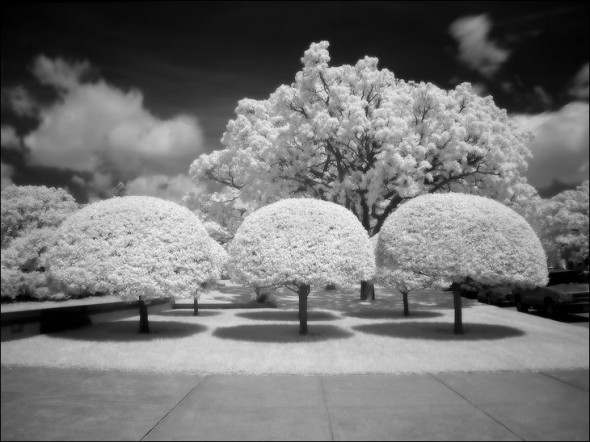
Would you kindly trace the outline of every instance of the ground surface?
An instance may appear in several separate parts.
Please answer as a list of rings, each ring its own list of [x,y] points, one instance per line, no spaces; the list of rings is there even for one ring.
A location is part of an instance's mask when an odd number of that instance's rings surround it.
[[[423,374],[417,375],[257,376],[188,375],[42,368],[2,367],[2,440],[504,440],[588,440],[588,370],[529,372]]]
[[[190,310],[170,310],[150,317],[152,335],[137,335],[138,318],[134,317],[62,332],[2,342],[1,352],[2,364],[38,367],[54,367],[201,374],[300,374],[311,375],[437,373],[485,371],[589,369],[589,333],[587,328],[479,303],[474,300],[463,300],[464,335],[453,335],[452,293],[439,291],[424,291],[410,295],[410,319],[402,316],[401,296],[397,292],[377,287],[376,302],[359,302],[357,290],[313,291],[309,299],[309,336],[298,335],[297,297],[289,294],[277,296],[279,308],[260,310],[202,310],[196,318]],[[203,303],[209,301],[244,302],[250,299],[250,291],[227,282],[220,289],[201,299]]]

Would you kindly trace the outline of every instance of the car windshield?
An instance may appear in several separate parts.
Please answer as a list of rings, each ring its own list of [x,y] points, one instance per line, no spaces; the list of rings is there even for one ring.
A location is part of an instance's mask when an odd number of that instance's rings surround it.
[[[572,271],[567,271],[562,271],[549,272],[549,281],[548,286],[560,284],[585,283],[588,283],[589,280],[587,272]]]

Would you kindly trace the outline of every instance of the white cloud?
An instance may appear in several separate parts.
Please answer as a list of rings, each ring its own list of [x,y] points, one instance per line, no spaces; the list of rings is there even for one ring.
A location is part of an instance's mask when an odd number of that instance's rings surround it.
[[[52,60],[42,54],[36,58],[33,67],[33,73],[38,80],[43,84],[53,86],[57,88],[70,89],[78,87],[82,76],[91,70],[91,66],[88,61],[78,62],[67,62],[60,58]]]
[[[144,108],[142,93],[136,90],[125,92],[101,80],[91,83],[80,83],[80,76],[91,68],[86,62],[72,65],[59,60],[54,61],[44,58],[38,58],[34,71],[40,81],[61,88],[59,101],[50,107],[41,109],[39,127],[23,139],[30,151],[29,164],[70,169],[81,172],[89,172],[96,175],[91,186],[103,191],[114,182],[131,180],[141,175],[156,174],[172,175],[186,172],[188,166],[203,150],[204,139],[197,119],[188,115],[180,115],[167,120],[159,119]]]
[[[197,187],[192,181],[188,175],[180,174],[172,177],[161,175],[147,175],[141,176],[127,183],[127,193],[130,195],[142,195],[153,196],[169,200],[180,203],[182,198],[190,191],[197,193],[204,192],[204,187]]]
[[[34,99],[30,95],[22,86],[16,86],[18,87],[2,89],[2,93],[1,97],[2,103],[2,107],[8,108],[18,116],[23,117],[35,117],[38,111],[38,106]]]
[[[450,33],[459,44],[459,59],[468,66],[481,74],[488,79],[494,76],[494,75],[510,55],[509,51],[498,47],[495,42],[488,40],[488,34],[491,28],[491,22],[487,15],[483,14],[478,16],[474,16],[462,17],[456,20],[451,24],[449,29]]]
[[[528,180],[530,184],[538,188],[548,187],[554,180],[569,184],[578,183],[588,178],[589,168],[589,108],[588,103],[572,102],[555,112],[547,112],[535,115],[517,115],[512,118],[521,130],[531,131],[536,137],[529,144],[533,157],[529,160]]]
[[[0,186],[2,190],[3,189],[8,186],[12,184],[13,184],[12,179],[13,174],[15,169],[11,166],[2,162],[0,162],[0,176],[1,182]]]
[[[2,125],[0,134],[1,142],[1,146],[10,149],[14,149],[18,150],[21,146],[21,141],[15,130],[12,126]]]
[[[571,86],[568,92],[571,96],[581,100],[589,100],[589,75],[590,69],[589,62],[583,65],[574,78],[571,83]]]

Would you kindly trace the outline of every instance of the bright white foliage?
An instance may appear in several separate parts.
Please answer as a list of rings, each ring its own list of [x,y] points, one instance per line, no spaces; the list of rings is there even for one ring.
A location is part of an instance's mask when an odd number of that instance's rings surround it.
[[[125,196],[97,202],[87,206],[67,219],[58,230],[56,246],[52,248],[47,259],[50,278],[70,293],[84,292],[114,294],[128,300],[136,300],[140,295],[146,299],[164,297],[194,297],[202,290],[201,284],[215,278],[219,271],[219,255],[214,249],[214,243],[197,217],[187,209],[172,202],[145,196]]]
[[[425,275],[410,270],[406,270],[398,267],[397,268],[378,266],[376,270],[375,280],[380,283],[395,287],[402,293],[408,293],[412,291],[418,290],[435,286],[440,287],[447,285],[445,281],[439,278]],[[374,249],[376,255],[377,250],[379,239],[379,233],[370,238]],[[380,259],[376,256],[376,262]]]
[[[369,231],[378,231],[387,216],[404,200],[421,194],[448,191],[486,195],[503,202],[509,202],[525,183],[524,174],[530,153],[525,144],[529,136],[520,132],[504,110],[497,107],[491,97],[480,98],[466,82],[451,90],[443,90],[432,84],[401,80],[387,69],[378,69],[377,58],[365,57],[353,65],[329,66],[328,42],[312,43],[301,59],[303,66],[292,85],[282,85],[265,100],[243,99],[237,104],[235,119],[230,121],[222,139],[225,149],[198,157],[191,166],[190,175],[198,182],[215,181],[237,190],[241,200],[263,205],[294,195],[306,195],[340,204],[350,209]]]
[[[540,241],[526,220],[508,207],[490,199],[472,195],[449,193],[424,195],[411,200],[401,206],[386,220],[380,233],[377,248],[377,267],[445,279],[460,283],[469,280],[484,286],[513,285],[524,287],[547,284],[546,256]]]
[[[548,201],[545,201],[541,208],[540,221],[541,240],[547,250],[560,249],[569,260],[575,263],[582,263],[589,254],[589,181],[587,180],[573,190],[568,190],[556,195]]]
[[[20,296],[41,300],[46,299],[62,299],[66,295],[51,293],[47,287],[45,273],[47,253],[54,241],[56,228],[52,227],[45,227],[38,229],[30,229],[11,241],[6,248],[2,250],[1,261],[1,294],[2,298],[14,299]]]
[[[229,267],[232,278],[239,282],[258,287],[278,286],[285,284],[306,284],[320,286],[335,284],[342,286],[352,286],[373,276],[375,268],[373,250],[367,233],[352,213],[340,205],[313,199],[285,199],[262,208],[247,217],[239,228],[228,250],[230,256]]]
[[[78,205],[72,196],[64,190],[59,188],[48,188],[44,186],[18,186],[12,185],[1,191],[1,221],[2,249],[15,238],[32,230],[47,227],[58,227],[65,218],[78,209]]]
[[[216,241],[212,240],[211,248],[210,252],[211,260],[213,267],[213,271],[212,275],[208,281],[213,282],[220,280],[227,272],[227,264],[229,257],[227,252],[222,245],[221,245]]]

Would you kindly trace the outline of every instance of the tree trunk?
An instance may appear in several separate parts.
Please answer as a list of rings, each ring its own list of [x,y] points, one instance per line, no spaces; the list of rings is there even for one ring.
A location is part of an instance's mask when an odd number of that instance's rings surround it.
[[[463,328],[462,319],[462,306],[461,291],[460,284],[457,284],[453,291],[454,299],[454,313],[455,311],[454,320],[454,334],[464,334]]]
[[[194,297],[193,310],[193,316],[197,316],[199,315],[198,298],[197,296]]]
[[[140,296],[139,299],[139,306],[140,322],[139,333],[142,334],[148,334],[150,333],[148,320],[148,312],[147,307],[144,300],[142,296]]]
[[[365,281],[361,281],[360,299],[363,300],[367,300],[374,301],[375,299],[375,295],[374,284],[370,282]]]
[[[409,317],[409,312],[408,297],[408,293],[406,292],[402,292],[403,298],[404,316],[405,317]]]
[[[301,284],[298,291],[299,299],[299,316],[300,326],[299,335],[307,335],[307,300],[310,290],[310,285],[305,284]]]

